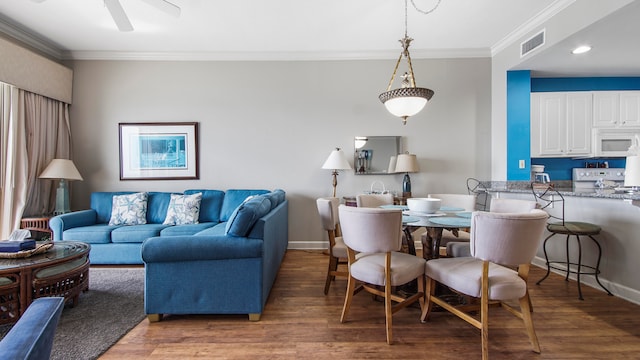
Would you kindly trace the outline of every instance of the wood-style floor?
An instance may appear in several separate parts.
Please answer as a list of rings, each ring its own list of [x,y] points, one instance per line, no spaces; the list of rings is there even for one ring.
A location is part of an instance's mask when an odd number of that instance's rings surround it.
[[[288,250],[260,322],[250,322],[246,315],[166,316],[162,322],[150,324],[146,318],[99,359],[186,359],[195,358],[218,359],[393,359],[481,359],[480,332],[450,313],[435,312],[427,323],[419,323],[419,308],[412,307],[399,311],[393,318],[394,345],[385,344],[384,305],[364,292],[356,295],[347,323],[339,322],[347,280],[337,279],[326,297],[323,293],[325,274],[328,258],[320,252]],[[521,321],[502,308],[491,309],[489,337],[491,359],[640,359],[640,306],[628,302],[587,286],[583,286],[584,301],[579,300],[575,281],[565,282],[563,277],[553,274],[539,286],[534,284],[545,272],[533,265],[530,280],[530,291],[534,308],[533,318],[542,351],[540,355],[533,353]]]

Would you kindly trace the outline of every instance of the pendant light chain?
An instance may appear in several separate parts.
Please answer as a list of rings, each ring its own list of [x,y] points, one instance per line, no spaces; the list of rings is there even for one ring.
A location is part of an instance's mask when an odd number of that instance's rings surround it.
[[[440,4],[442,0],[438,0],[436,4],[432,9],[428,10],[422,10],[417,7],[414,1],[415,0],[411,0],[411,2],[413,6],[417,11],[422,13],[424,14],[428,14],[436,10]],[[405,2],[406,4],[406,1]]]

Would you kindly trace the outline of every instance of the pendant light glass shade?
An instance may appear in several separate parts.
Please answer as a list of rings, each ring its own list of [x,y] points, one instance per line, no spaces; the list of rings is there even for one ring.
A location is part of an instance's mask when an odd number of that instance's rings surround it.
[[[401,88],[392,90],[382,93],[379,97],[389,112],[395,116],[405,119],[418,113],[425,107],[428,101],[434,94],[432,90],[424,88],[409,87],[411,88]]]

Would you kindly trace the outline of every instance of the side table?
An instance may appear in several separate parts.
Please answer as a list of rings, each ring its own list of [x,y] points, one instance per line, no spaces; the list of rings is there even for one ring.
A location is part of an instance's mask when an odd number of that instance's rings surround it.
[[[49,226],[50,217],[46,216],[42,216],[40,217],[26,217],[21,219],[20,228],[32,231],[38,232],[47,236],[51,239],[53,235],[53,233]],[[35,237],[38,239],[43,238],[42,237]]]

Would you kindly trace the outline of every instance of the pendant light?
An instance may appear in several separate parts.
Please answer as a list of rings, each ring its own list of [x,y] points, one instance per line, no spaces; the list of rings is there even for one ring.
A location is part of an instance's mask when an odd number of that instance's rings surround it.
[[[407,118],[420,112],[434,95],[434,91],[430,89],[418,87],[416,85],[409,49],[410,43],[414,40],[407,35],[407,0],[405,0],[405,34],[404,38],[399,40],[402,45],[403,50],[400,55],[396,64],[386,91],[379,95],[379,99],[390,113],[403,119],[403,125],[406,125]],[[391,90],[399,65],[403,57],[406,58],[409,72],[406,72],[401,76],[403,80],[400,88]],[[441,0],[439,0],[432,10],[424,11],[417,8],[413,0],[411,0],[415,9],[423,13],[427,14],[435,10],[439,5]]]

